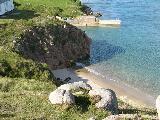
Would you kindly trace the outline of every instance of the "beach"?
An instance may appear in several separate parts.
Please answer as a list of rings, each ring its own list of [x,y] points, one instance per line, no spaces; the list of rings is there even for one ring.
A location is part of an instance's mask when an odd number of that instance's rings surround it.
[[[100,88],[112,89],[116,94],[118,98],[124,102],[125,102],[133,106],[138,107],[144,107],[155,108],[155,102],[154,98],[136,89],[130,87],[123,84],[122,85],[113,81],[102,78],[90,72],[86,69],[85,68],[77,69],[65,68],[67,69],[63,69],[53,70],[53,74],[54,74],[56,78],[59,78],[63,80],[67,78],[68,77],[70,77],[72,79],[68,82],[74,82],[83,81],[90,85],[93,88],[91,89]]]

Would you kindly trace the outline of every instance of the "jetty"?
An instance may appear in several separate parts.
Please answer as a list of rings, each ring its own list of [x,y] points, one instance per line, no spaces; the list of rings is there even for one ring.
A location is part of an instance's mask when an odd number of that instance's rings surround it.
[[[93,16],[94,15],[90,15],[86,16],[88,15],[82,15],[84,16],[80,16],[72,19],[68,19],[68,18],[65,20],[64,20],[60,17],[57,16],[56,18],[60,20],[66,21],[67,22],[75,26],[120,26],[121,24],[121,20],[115,19],[117,20],[102,20],[97,17]]]

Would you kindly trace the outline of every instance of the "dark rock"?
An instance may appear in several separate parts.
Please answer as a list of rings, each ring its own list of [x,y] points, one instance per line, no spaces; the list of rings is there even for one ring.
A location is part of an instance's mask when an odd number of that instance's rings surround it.
[[[29,29],[25,30],[25,31],[21,36],[20,40],[16,40],[20,42],[15,45],[15,46],[22,55],[27,58],[32,59],[39,62],[46,63],[47,63],[50,68],[51,69],[55,69],[60,68],[69,67],[75,63],[78,59],[85,59],[89,58],[90,50],[90,38],[82,31],[74,26],[68,25],[64,28],[62,24],[62,26],[59,26],[49,25],[44,27],[42,26],[35,26]]]

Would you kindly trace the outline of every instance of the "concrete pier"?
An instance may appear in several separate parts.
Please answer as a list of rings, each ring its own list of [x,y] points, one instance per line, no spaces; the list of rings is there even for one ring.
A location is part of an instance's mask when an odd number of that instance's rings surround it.
[[[67,20],[65,21],[75,26],[110,26],[111,25],[118,26],[122,23],[121,22],[120,20],[101,20],[98,18],[92,15],[88,16],[82,16],[75,18],[71,20]]]
[[[99,20],[99,24],[102,25],[120,25],[121,23],[121,21],[119,20]]]

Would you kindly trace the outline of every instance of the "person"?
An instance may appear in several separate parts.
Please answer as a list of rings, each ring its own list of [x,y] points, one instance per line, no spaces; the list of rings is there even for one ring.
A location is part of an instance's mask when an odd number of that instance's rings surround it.
[[[13,10],[14,8],[13,0],[1,0],[0,3],[0,15],[6,14],[5,13]]]
[[[5,6],[4,1],[0,1],[0,15],[3,15],[6,11],[5,10]]]

